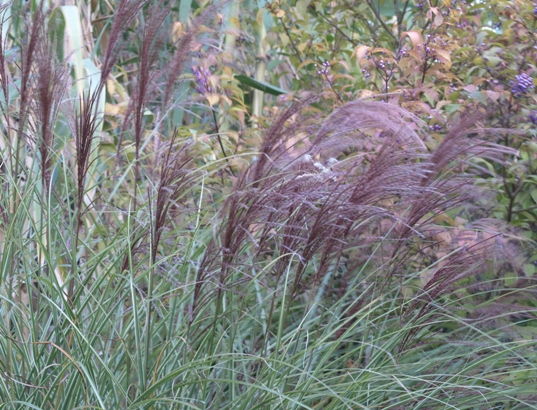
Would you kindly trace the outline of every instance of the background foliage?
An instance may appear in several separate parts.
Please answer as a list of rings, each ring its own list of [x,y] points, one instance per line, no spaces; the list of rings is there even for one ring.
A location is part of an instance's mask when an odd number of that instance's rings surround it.
[[[1,151],[0,235],[0,408],[207,408],[524,409],[536,407],[535,295],[537,211],[537,103],[534,84],[537,55],[537,5],[527,1],[409,1],[247,0],[230,2],[117,0],[68,3],[17,0],[0,5]]]

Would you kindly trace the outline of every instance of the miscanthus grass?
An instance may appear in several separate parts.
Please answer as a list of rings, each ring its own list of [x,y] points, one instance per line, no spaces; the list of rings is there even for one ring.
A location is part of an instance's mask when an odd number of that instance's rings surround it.
[[[306,93],[278,113],[269,128],[255,127],[261,143],[247,155],[234,152],[218,124],[217,109],[200,107],[191,61],[199,50],[219,48],[214,20],[219,5],[196,14],[178,38],[169,39],[176,13],[166,2],[120,1],[105,25],[84,27],[86,7],[33,5],[24,13],[18,3],[2,5],[1,75],[0,308],[0,409],[272,409],[525,409],[537,407],[537,356],[534,331],[533,278],[505,276],[519,270],[517,255],[524,247],[513,231],[490,219],[477,219],[482,194],[472,184],[475,157],[501,162],[516,153],[490,142],[478,127],[481,113],[469,113],[451,126],[442,142],[431,148],[419,120],[393,105],[359,100],[325,113],[322,94]],[[215,121],[216,132],[198,139],[175,121],[179,111],[193,121]],[[204,145],[213,147],[212,161],[201,161]],[[121,115],[111,114],[107,105],[123,101]],[[462,223],[444,224],[454,214],[466,216]],[[181,2],[180,18],[185,22],[185,5]]]

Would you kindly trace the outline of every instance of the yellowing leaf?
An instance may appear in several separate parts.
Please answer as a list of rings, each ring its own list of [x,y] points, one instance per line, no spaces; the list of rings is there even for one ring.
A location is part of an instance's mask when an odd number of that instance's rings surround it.
[[[231,99],[226,96],[226,95],[223,94],[219,96],[221,100],[222,100],[228,104],[230,106],[232,106],[232,102]]]
[[[493,101],[498,101],[501,95],[501,93],[495,91],[489,90],[485,90],[484,92],[488,97],[489,98]]]
[[[439,224],[444,223],[446,223],[451,226],[454,226],[454,221],[451,217],[444,213],[437,213],[433,218],[434,222]]]
[[[430,106],[425,103],[421,101],[410,101],[408,102],[403,102],[402,106],[407,110],[416,114],[422,113],[431,114],[431,110]]]
[[[440,49],[435,49],[435,53],[437,58],[442,62],[443,62],[447,70],[451,68],[451,61],[450,54],[446,50]]]
[[[468,92],[471,93],[475,92],[477,91],[477,87],[474,85],[472,84],[468,84],[470,85],[465,86],[463,89]]]
[[[449,232],[444,231],[444,232],[437,233],[434,237],[434,239],[444,246],[451,244],[452,238]]]
[[[236,29],[238,27],[240,27],[240,20],[238,18],[234,17],[230,17],[228,20],[229,26]]]
[[[408,31],[402,33],[402,37],[407,36],[409,37],[415,47],[416,47],[423,44],[423,39],[420,33],[416,31]]]
[[[210,106],[214,106],[216,104],[220,101],[220,96],[217,94],[206,94],[206,97],[208,102]]]
[[[434,24],[436,27],[440,26],[443,22],[443,17],[442,15],[436,7],[431,7],[427,13],[427,17],[428,19],[433,20]],[[434,20],[433,17],[433,13],[434,15]]]
[[[239,136],[238,132],[234,131],[227,131],[227,136],[228,138],[233,140],[236,143],[240,142],[239,141]]]
[[[306,59],[297,67],[297,71],[301,70],[303,67],[309,64],[315,64],[315,61],[311,59]]]
[[[297,48],[300,52],[304,52],[304,50],[308,47],[308,43],[306,42],[302,42],[304,43],[300,43],[297,47]]]
[[[275,13],[276,17],[281,18],[285,16],[285,11],[281,9],[277,9]]]
[[[394,57],[394,55],[392,51],[388,49],[384,48],[374,48],[372,51],[372,53],[382,53],[382,54],[387,56],[388,57]]]
[[[184,34],[184,25],[180,22],[176,22],[173,24],[172,33],[172,37],[174,42],[177,42]]]
[[[105,103],[105,114],[114,116],[119,114],[119,110],[120,112],[118,105],[111,104],[109,103]]]
[[[366,56],[370,49],[370,47],[362,45],[363,46],[358,46],[354,49],[353,54],[353,56],[356,55],[356,57],[358,64],[360,64],[362,59]]]
[[[469,247],[475,245],[477,242],[478,236],[477,232],[472,230],[466,229],[459,229],[461,230],[456,230],[456,238],[458,246],[461,247],[465,246]]]
[[[113,96],[116,93],[115,82],[108,78],[106,81],[106,85],[108,94]]]
[[[373,92],[369,90],[363,90],[360,94],[360,98],[362,98],[364,99],[373,97],[375,95],[374,92]]]

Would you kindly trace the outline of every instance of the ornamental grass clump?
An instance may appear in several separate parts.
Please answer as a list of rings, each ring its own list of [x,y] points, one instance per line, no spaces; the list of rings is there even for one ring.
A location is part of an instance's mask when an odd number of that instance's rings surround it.
[[[230,35],[215,16],[220,6],[185,11],[183,1],[178,13],[168,2],[119,1],[105,22],[82,18],[83,7],[31,8],[26,17],[13,12],[17,5],[2,5],[1,55],[0,194],[0,400],[4,408],[206,408],[210,409],[341,408],[521,408],[535,402],[535,352],[531,333],[526,330],[535,318],[533,277],[523,275],[519,257],[527,246],[514,230],[483,213],[482,200],[487,194],[473,183],[482,159],[501,165],[517,152],[489,141],[480,111],[468,112],[449,125],[442,141],[433,142],[424,123],[395,104],[359,99],[328,110],[330,99],[320,91],[287,96],[270,122],[249,123],[243,116],[225,117],[228,100],[238,112],[240,92],[230,86],[236,80],[212,67],[211,75],[222,77],[216,90],[208,89],[209,72],[190,62],[204,52],[224,53],[215,37]],[[199,99],[200,86],[221,94],[207,107]]]

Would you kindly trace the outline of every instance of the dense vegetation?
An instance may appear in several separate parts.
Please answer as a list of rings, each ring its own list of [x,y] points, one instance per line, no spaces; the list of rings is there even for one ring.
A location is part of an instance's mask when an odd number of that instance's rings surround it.
[[[18,0],[0,5],[0,176],[0,409],[67,409],[520,409],[537,408],[537,330],[535,277],[537,272],[537,101],[533,79],[537,76],[537,4],[519,0],[429,1],[356,0],[192,1],[111,0],[79,1],[75,5]]]

